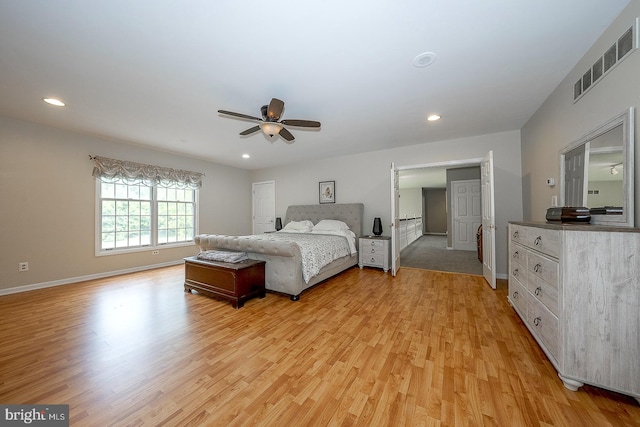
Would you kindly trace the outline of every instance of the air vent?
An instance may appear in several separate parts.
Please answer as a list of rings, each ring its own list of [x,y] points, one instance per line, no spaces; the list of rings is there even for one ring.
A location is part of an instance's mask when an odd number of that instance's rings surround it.
[[[635,50],[638,48],[638,26],[639,18],[636,18],[635,24],[628,29],[612,46],[608,48],[604,54],[595,61],[591,67],[587,70],[583,74],[574,85],[574,103],[578,101],[585,93],[603,78],[618,64]]]

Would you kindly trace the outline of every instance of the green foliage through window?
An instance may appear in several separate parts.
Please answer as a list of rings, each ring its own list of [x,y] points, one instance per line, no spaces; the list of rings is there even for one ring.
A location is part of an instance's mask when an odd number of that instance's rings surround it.
[[[99,189],[100,211],[100,219],[99,223],[101,240],[100,251],[170,244],[193,241],[195,233],[196,190],[186,189],[155,187],[150,187],[143,184],[129,184],[100,182]]]

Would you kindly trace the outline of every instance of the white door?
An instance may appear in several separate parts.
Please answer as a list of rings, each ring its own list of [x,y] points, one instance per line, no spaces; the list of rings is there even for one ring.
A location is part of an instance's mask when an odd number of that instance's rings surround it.
[[[589,162],[588,154],[589,142],[565,154],[564,159],[565,186],[564,193],[564,206],[574,206],[579,207],[584,206],[587,199],[587,193],[588,189],[585,177]]]
[[[252,183],[253,199],[253,234],[261,234],[270,231],[275,231],[275,181],[268,181],[270,182]]]
[[[477,180],[452,181],[452,210],[453,214],[452,227],[453,234],[452,237],[454,250],[458,250],[477,251],[477,244],[476,235],[479,227],[482,223],[481,196],[481,180]]]
[[[391,164],[391,241],[391,272],[392,276],[395,276],[397,271],[400,266],[400,254],[399,215],[399,174],[393,162]]]
[[[481,166],[482,199],[483,259],[483,275],[492,288],[496,290],[495,251],[495,236],[496,232],[495,217],[494,192],[493,152],[489,151]]]

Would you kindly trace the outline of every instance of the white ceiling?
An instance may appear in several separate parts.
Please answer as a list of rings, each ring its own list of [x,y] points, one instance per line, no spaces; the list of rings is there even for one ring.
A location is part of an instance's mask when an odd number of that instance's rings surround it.
[[[484,0],[329,1],[317,2],[233,0],[226,1],[0,0],[0,115],[117,139],[247,169],[270,167],[289,163],[510,130],[519,130],[630,0]],[[271,141],[261,133],[242,138],[237,134],[254,124],[218,115],[218,108],[256,116],[273,96],[285,101],[284,117],[321,121],[321,130],[288,129],[297,137],[295,143],[287,145],[281,137]],[[412,66],[413,57],[428,50],[437,54],[435,63],[425,69]],[[43,103],[41,97],[63,98],[68,107],[56,108]],[[426,115],[437,112],[443,119],[429,124]],[[253,156],[247,160],[240,158],[244,152]]]

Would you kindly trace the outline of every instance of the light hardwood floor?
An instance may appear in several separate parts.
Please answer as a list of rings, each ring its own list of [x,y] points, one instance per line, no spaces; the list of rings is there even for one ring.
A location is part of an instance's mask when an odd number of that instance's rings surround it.
[[[395,279],[379,270],[354,268],[302,294],[298,303],[276,294],[249,301],[237,311],[230,304],[183,291],[184,268],[179,266],[0,297],[0,403],[69,403],[72,426],[143,425],[277,426],[340,425],[381,426],[452,426],[463,425],[516,426],[640,426],[640,405],[632,398],[586,386],[576,393],[565,389],[549,362],[507,302],[505,283],[493,292],[481,277],[403,268]]]

